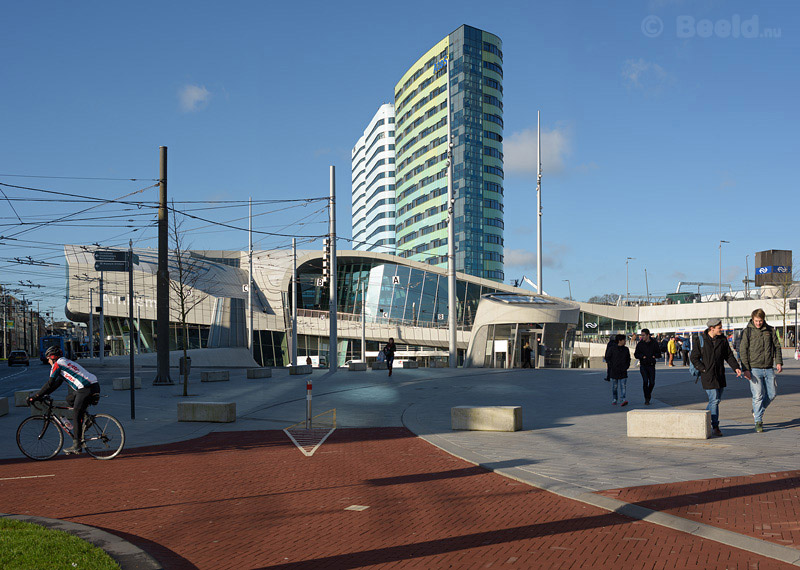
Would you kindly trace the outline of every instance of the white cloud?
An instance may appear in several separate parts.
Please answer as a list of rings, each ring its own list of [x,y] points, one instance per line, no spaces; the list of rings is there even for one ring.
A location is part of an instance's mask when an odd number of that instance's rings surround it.
[[[537,267],[537,255],[535,250],[517,249],[510,249],[506,248],[504,252],[504,263],[507,268],[528,268],[532,269]],[[543,267],[554,268],[562,268],[565,255],[569,250],[569,246],[562,244],[545,243],[543,249],[543,256],[542,263]]]
[[[536,175],[537,159],[537,132],[535,128],[531,128],[509,135],[504,142],[504,169],[506,173],[512,173]],[[569,129],[563,127],[550,130],[542,129],[541,136],[542,173],[550,174],[562,172],[565,168],[565,158],[570,153],[571,145]]]
[[[637,89],[650,92],[658,92],[673,81],[673,77],[662,67],[655,63],[640,58],[637,60],[629,59],[624,62],[621,74],[624,82],[628,88]]]
[[[195,112],[205,107],[208,103],[211,97],[211,93],[203,86],[191,85],[186,85],[179,91],[178,95],[180,108],[182,112]]]
[[[535,251],[530,251],[522,249],[505,249],[504,254],[504,265],[507,267],[536,267],[537,263],[537,256]]]

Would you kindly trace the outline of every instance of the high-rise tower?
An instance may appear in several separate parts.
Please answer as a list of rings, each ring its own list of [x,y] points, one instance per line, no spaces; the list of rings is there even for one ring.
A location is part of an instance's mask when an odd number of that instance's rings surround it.
[[[352,150],[352,201],[353,249],[395,254],[395,118],[393,104],[384,104],[379,109]]]
[[[450,120],[453,149],[453,182],[455,202],[456,269],[467,274],[503,281],[503,130],[502,43],[497,36],[465,24],[431,47],[403,76],[395,87],[396,203],[396,235],[397,255],[439,266],[446,266],[447,254],[447,123],[446,94],[448,76],[450,81],[451,115]]]

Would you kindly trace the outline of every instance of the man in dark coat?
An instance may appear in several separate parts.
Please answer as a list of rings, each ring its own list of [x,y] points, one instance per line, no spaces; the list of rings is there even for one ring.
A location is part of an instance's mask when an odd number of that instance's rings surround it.
[[[634,354],[634,357],[639,360],[639,365],[640,371],[643,381],[643,388],[645,404],[650,406],[650,401],[655,383],[656,369],[656,361],[661,358],[661,351],[658,342],[651,337],[649,329],[644,328],[641,332],[643,338],[637,343]]]
[[[725,336],[722,331],[721,318],[710,318],[707,323],[707,329],[699,334],[698,342],[692,342],[691,363],[700,371],[702,386],[707,393],[709,402],[707,408],[711,414],[712,433],[716,436],[723,436],[719,428],[719,405],[726,383],[724,365],[726,361],[735,372],[737,377],[741,377],[742,373]]]
[[[612,405],[616,405],[619,402],[622,407],[628,404],[626,397],[627,372],[631,361],[630,350],[625,346],[626,338],[624,334],[620,334],[616,336],[616,345],[608,345],[605,355],[612,387]]]

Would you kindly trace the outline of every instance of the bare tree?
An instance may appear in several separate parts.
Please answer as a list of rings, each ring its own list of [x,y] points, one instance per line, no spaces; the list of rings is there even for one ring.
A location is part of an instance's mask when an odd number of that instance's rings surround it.
[[[170,309],[177,318],[183,331],[182,340],[182,346],[184,362],[188,364],[188,351],[189,336],[188,317],[191,311],[208,297],[208,293],[198,290],[196,286],[201,274],[199,270],[204,264],[203,260],[193,256],[185,239],[185,233],[182,229],[183,220],[179,218],[173,203],[172,212],[172,223],[170,227],[170,237],[173,247],[171,253],[172,260],[175,265],[175,272],[171,271],[170,286],[171,291],[177,304],[170,303]],[[188,396],[188,379],[189,369],[188,365],[183,369],[183,396]]]
[[[592,303],[600,304],[615,305],[618,301],[621,295],[610,293],[606,294],[589,298],[587,302]]]

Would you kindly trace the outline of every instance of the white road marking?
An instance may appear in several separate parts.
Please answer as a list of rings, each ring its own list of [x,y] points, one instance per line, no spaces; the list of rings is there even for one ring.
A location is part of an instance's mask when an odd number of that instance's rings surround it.
[[[24,476],[16,477],[4,478],[0,478],[0,481],[6,481],[24,479],[40,478],[49,477],[55,477],[55,474],[50,474],[46,475]]]

